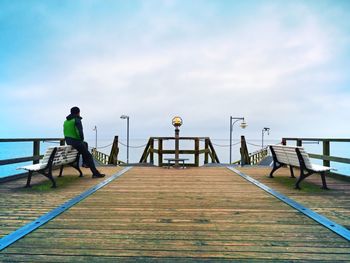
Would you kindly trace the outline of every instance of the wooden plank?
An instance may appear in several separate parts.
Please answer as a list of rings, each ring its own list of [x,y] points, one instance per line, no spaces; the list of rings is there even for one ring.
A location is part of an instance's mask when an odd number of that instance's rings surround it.
[[[328,141],[323,141],[323,156],[330,156],[330,142]],[[323,166],[331,167],[330,166],[330,161],[326,160],[323,160]]]
[[[159,167],[163,166],[163,141],[164,140],[160,139],[158,141],[158,165]]]
[[[319,188],[321,185],[321,178],[317,173],[304,180],[302,189],[300,190],[293,189],[290,185],[294,185],[297,179],[289,178],[289,169],[285,168],[280,169],[275,173],[276,177],[272,179],[267,176],[269,175],[271,168],[259,168],[241,168],[239,169],[248,175],[260,181],[270,187],[292,198],[303,205],[327,217],[333,221],[350,229],[350,204],[349,200],[350,192],[350,184],[347,182],[339,180],[330,176],[327,177],[327,184],[331,190],[325,191]],[[296,174],[299,172],[296,168]]]
[[[65,139],[63,138],[12,138],[8,139],[4,138],[2,139],[0,139],[0,142],[25,142],[40,141],[44,141],[42,142],[49,141],[61,141]]]
[[[209,162],[209,139],[205,139],[205,145],[204,154],[205,152],[204,159],[204,164],[210,163]]]
[[[195,166],[199,166],[199,140],[197,137],[195,140],[194,149],[195,147],[194,160]]]
[[[346,138],[283,138],[283,140],[290,141],[295,141],[299,140],[306,141],[310,141],[321,142],[325,141],[336,142],[350,142],[350,139]]]
[[[58,180],[58,188],[56,189],[42,190],[38,189],[39,185],[48,183],[47,179],[43,176],[39,175],[35,175],[33,178],[32,188],[28,189],[24,188],[26,178],[21,179],[0,184],[0,215],[5,216],[17,217],[17,220],[3,219],[1,221],[1,228],[0,237],[1,237],[26,224],[38,217],[48,212],[54,208],[86,190],[99,182],[102,179],[91,179],[91,173],[90,169],[81,168],[85,176],[82,178],[77,177],[80,175],[72,168],[68,167],[65,170],[64,178],[69,180],[68,184],[60,187],[60,180]],[[107,175],[107,177],[121,169],[118,167],[110,167],[102,168],[102,167],[98,169]],[[58,175],[59,171],[57,170],[53,172],[55,177]]]
[[[205,243],[198,243],[196,250],[186,250],[170,247],[166,250],[153,249],[149,250],[145,249],[132,249],[131,247],[128,249],[77,249],[73,249],[69,248],[61,249],[52,248],[45,251],[40,248],[36,249],[32,248],[25,250],[16,251],[10,248],[2,254],[6,255],[17,254],[27,255],[27,259],[31,258],[31,255],[59,255],[68,257],[72,260],[77,256],[109,257],[113,256],[122,257],[155,257],[160,258],[164,257],[181,258],[196,258],[197,260],[204,259],[210,259],[214,261],[217,259],[228,259],[232,260],[239,259],[252,260],[250,259],[271,260],[299,260],[330,261],[332,262],[345,261],[349,260],[349,254],[335,253],[301,252],[299,253],[289,252],[285,248],[284,251],[271,253],[271,251],[264,252],[255,250],[247,251],[247,247],[239,247],[242,248],[229,251],[206,250]]]
[[[331,161],[335,162],[344,163],[350,164],[350,160],[349,158],[345,158],[332,156],[328,156],[316,154],[311,154],[310,152],[309,156],[310,158],[319,159],[326,161]]]
[[[316,224],[311,220],[224,168],[191,168],[185,169],[139,168],[135,167],[122,177],[113,182],[39,229],[3,251],[0,260],[26,261],[45,262],[56,261],[65,262],[94,261],[98,259],[112,262],[120,260],[181,261],[196,261],[205,260],[218,262],[223,261],[243,260],[251,262],[264,262],[268,260],[289,261],[350,261],[350,244],[330,231]],[[26,216],[33,216],[30,202],[23,199],[23,208],[17,217],[8,212],[0,217],[7,226],[15,222],[20,223]],[[349,200],[348,195],[340,199],[340,205]],[[327,209],[332,203],[328,201],[323,208]],[[313,200],[317,203],[318,195],[312,195]],[[16,210],[16,205],[12,204],[9,210]],[[43,209],[50,207],[42,201]],[[268,169],[260,169],[260,174],[265,173]]]

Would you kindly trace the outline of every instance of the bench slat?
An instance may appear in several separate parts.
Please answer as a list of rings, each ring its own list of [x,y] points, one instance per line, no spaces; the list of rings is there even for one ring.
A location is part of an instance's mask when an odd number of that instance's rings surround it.
[[[82,172],[79,167],[79,164],[73,165],[79,159],[77,159],[79,155],[78,151],[71,146],[59,146],[57,147],[48,147],[43,157],[38,164],[29,165],[17,168],[18,169],[23,169],[28,171],[28,176],[27,180],[26,187],[30,187],[31,177],[32,179],[32,173],[35,172],[39,173],[49,178],[52,183],[52,187],[56,187],[56,183],[53,177],[52,172],[53,167],[61,167],[59,176],[61,176],[63,171],[63,165],[72,165],[75,169],[79,171],[80,177],[83,176]]]
[[[300,165],[298,157],[296,152],[296,148],[298,148],[303,158],[306,168],[316,171],[329,171],[331,168],[319,165],[312,164],[309,156],[303,147],[297,146],[296,147],[290,146],[275,145],[271,145],[276,155],[277,161],[278,161],[284,164],[290,165],[296,167],[300,167]]]
[[[46,167],[52,153],[55,148],[57,149],[55,156],[53,160],[53,166],[58,166],[63,165],[74,162],[77,156],[78,152],[78,151],[71,146],[66,146],[48,147],[45,153],[43,158],[40,160],[39,164],[29,165],[17,168],[18,169],[22,169],[30,171],[37,171],[45,168]]]
[[[53,163],[53,165],[60,165],[61,161],[62,163],[63,164],[67,163],[70,161],[74,161],[74,159],[78,153],[78,151],[72,147],[70,146],[59,146],[58,148],[57,146],[57,151],[54,158]],[[47,163],[54,148],[48,148],[47,152],[45,154],[43,159],[41,159],[40,163],[46,164]]]
[[[331,169],[330,167],[322,166],[323,165],[312,164],[312,170],[316,171],[317,172],[330,171]]]
[[[22,169],[22,170],[33,171],[37,171],[42,169],[46,167],[46,164],[39,164],[41,163],[37,164],[29,165],[17,168],[17,170]]]
[[[300,167],[300,175],[298,180],[296,183],[295,188],[300,189],[299,185],[305,178],[313,173],[320,173],[322,181],[322,189],[328,189],[326,182],[326,178],[324,172],[331,170],[332,168],[319,165],[312,164],[309,156],[305,150],[301,147],[295,147],[275,145],[270,146],[273,156],[274,162],[274,166],[270,174],[271,179],[274,173],[277,169],[281,168],[283,164],[289,165],[291,167]],[[294,178],[293,169],[291,169],[291,174]],[[308,170],[306,174],[304,170]]]

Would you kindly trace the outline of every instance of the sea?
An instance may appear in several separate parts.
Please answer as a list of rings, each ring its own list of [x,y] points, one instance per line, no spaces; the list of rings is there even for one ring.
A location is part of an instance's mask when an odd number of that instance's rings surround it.
[[[0,160],[32,156],[33,154],[33,146],[32,142],[0,142]],[[129,143],[129,163],[138,163],[141,157],[149,138],[145,139],[131,139]],[[213,145],[221,163],[229,163],[229,140],[225,139],[211,139]],[[334,156],[346,158],[350,158],[350,143],[332,142],[330,146],[331,155]],[[18,170],[19,167],[31,164],[33,162],[26,162],[7,165],[0,165],[0,178],[15,175],[24,172],[23,170]],[[308,142],[303,142],[303,146],[308,153],[322,154],[322,143]],[[331,166],[334,170],[334,172],[348,176],[350,176],[350,164],[346,164],[331,162]],[[106,154],[110,154],[112,142],[112,139],[99,139],[97,143],[97,149]],[[248,152],[254,152],[260,150],[262,146],[261,139],[247,139]],[[126,162],[127,158],[127,153],[126,140],[119,140],[119,147],[120,149],[118,159]],[[240,140],[233,140],[232,153],[232,161],[240,160]],[[189,150],[194,149],[194,141],[180,141],[180,149],[185,150]],[[41,142],[40,147],[40,153],[43,155],[47,148],[59,144],[52,142]],[[166,141],[162,144],[164,149],[174,149],[174,141]],[[264,146],[274,144],[280,143],[281,140],[274,139],[276,140],[264,140]],[[182,158],[189,158],[189,162],[194,162],[193,155],[181,155]],[[95,147],[96,142],[93,139],[88,141],[90,147]],[[313,159],[313,163],[322,164],[322,160]],[[204,164],[204,155],[201,155],[200,160],[200,164]],[[204,141],[200,141],[200,148],[204,149]],[[157,156],[155,153],[155,164],[158,164]],[[163,158],[174,157],[170,155],[164,155]]]

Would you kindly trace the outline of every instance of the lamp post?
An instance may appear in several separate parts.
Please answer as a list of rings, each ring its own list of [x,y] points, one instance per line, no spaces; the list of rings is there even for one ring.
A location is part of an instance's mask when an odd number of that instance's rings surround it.
[[[121,115],[120,119],[121,118],[122,119],[126,119],[127,121],[127,163],[129,163],[129,116],[125,115]]]
[[[244,117],[234,117],[230,116],[230,151],[229,160],[229,164],[231,164],[232,160],[232,136],[233,126],[236,122],[241,121],[242,121],[240,125],[241,128],[244,129],[247,127],[247,123],[245,122]],[[233,122],[231,121],[236,120]]]
[[[177,116],[172,119],[172,124],[175,128],[175,164],[174,166],[175,168],[179,166],[179,160],[178,162],[179,156],[179,128],[182,124],[183,122],[181,117]]]
[[[264,147],[264,134],[266,131],[269,136],[269,134],[270,128],[266,127],[265,126],[262,130],[262,150]]]
[[[97,150],[97,126],[95,125],[93,129],[95,132],[95,150]]]

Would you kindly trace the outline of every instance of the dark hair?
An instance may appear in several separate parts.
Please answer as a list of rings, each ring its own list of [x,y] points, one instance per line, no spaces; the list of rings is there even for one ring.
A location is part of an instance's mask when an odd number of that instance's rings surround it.
[[[77,114],[80,113],[80,109],[76,106],[74,107],[72,107],[70,111],[72,115],[73,114]]]

